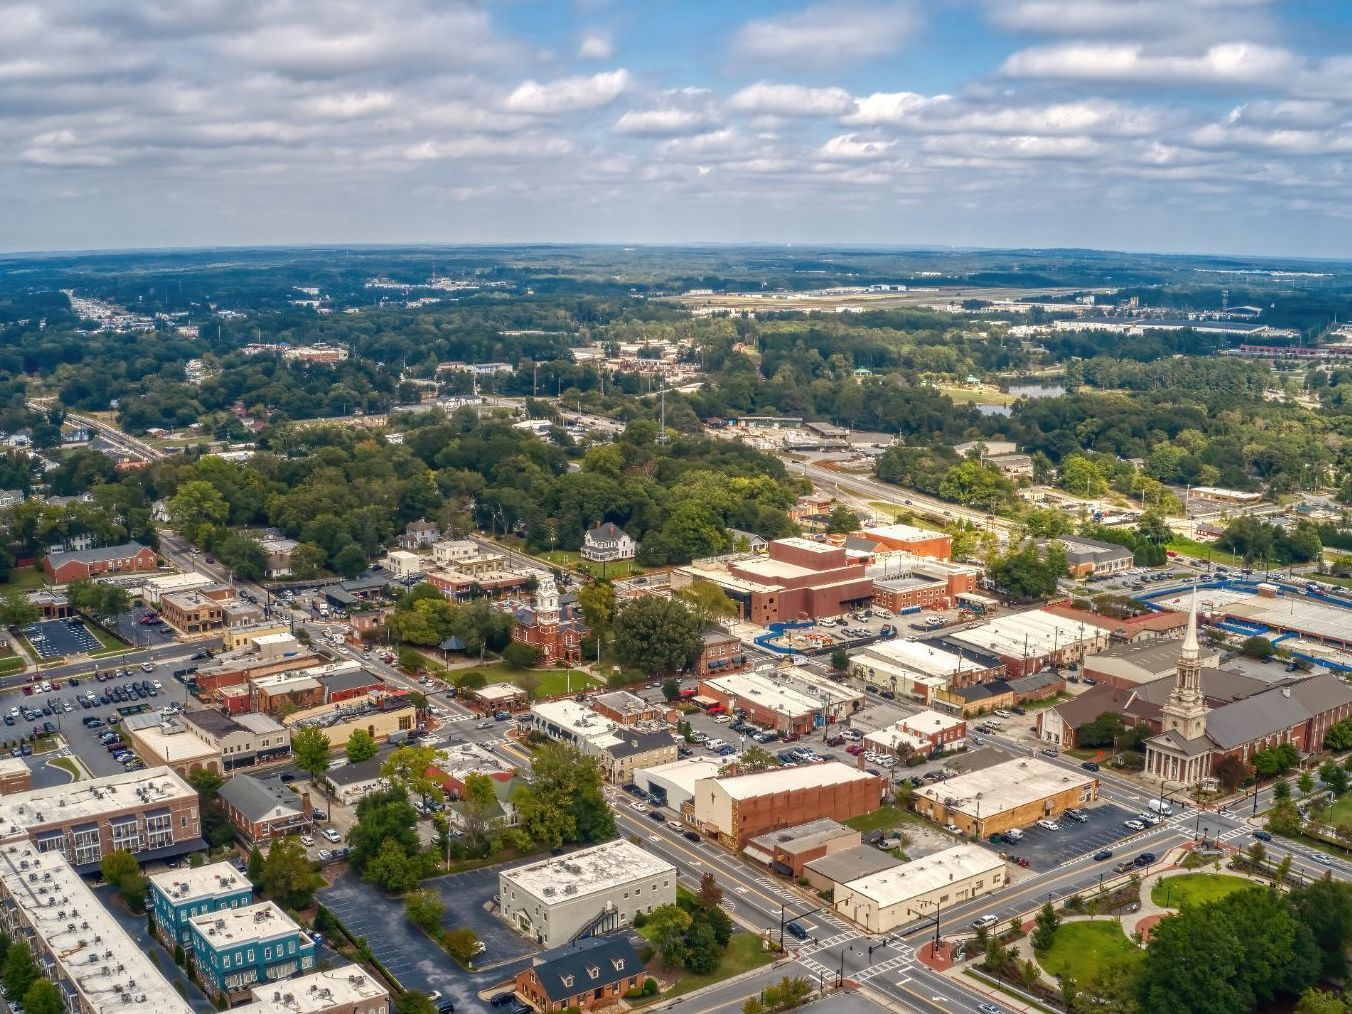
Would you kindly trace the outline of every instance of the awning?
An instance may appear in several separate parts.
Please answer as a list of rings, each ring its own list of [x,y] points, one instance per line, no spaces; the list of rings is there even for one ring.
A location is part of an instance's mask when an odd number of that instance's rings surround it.
[[[138,822],[138,817],[135,815],[121,815],[110,819],[110,826],[116,827],[130,825],[136,825]]]
[[[171,815],[171,810],[167,807],[162,807],[146,811],[144,816],[147,818],[167,816]]]
[[[57,840],[61,840],[65,838],[65,830],[50,830],[38,834],[37,841],[41,842]]]
[[[720,703],[714,698],[702,695],[698,695],[690,699],[694,704],[702,708],[706,708]]]
[[[73,834],[78,834],[98,830],[99,826],[97,822],[89,822],[73,826],[71,830]]]

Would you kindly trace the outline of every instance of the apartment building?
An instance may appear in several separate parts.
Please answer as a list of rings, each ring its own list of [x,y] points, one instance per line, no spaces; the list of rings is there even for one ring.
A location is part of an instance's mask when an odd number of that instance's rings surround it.
[[[166,870],[149,877],[149,909],[157,936],[171,949],[176,944],[188,949],[193,945],[188,923],[192,918],[213,913],[223,909],[234,909],[251,906],[254,902],[253,885],[227,861],[196,867]]]
[[[201,837],[198,793],[177,774],[166,767],[156,767],[0,796],[0,843],[31,841],[39,853],[58,852],[72,863],[78,874],[96,871],[102,858],[114,850],[126,850],[143,862],[177,857],[206,847]]]
[[[191,960],[206,993],[214,998],[231,1001],[247,996],[249,991],[261,983],[275,982],[312,969],[315,962],[315,942],[280,908],[270,900],[241,908],[223,909],[189,918],[188,928],[191,944]]]

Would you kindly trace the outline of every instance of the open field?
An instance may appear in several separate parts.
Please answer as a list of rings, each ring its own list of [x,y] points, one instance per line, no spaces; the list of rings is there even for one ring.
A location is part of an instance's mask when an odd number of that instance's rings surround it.
[[[1156,904],[1174,908],[1214,901],[1238,890],[1253,886],[1253,882],[1237,876],[1214,873],[1193,873],[1165,877],[1156,881],[1151,890],[1151,900]]]

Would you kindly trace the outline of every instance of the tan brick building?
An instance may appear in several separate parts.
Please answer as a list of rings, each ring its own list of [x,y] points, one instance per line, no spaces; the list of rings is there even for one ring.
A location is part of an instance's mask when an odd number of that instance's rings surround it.
[[[914,796],[915,813],[941,824],[953,824],[965,835],[982,838],[1014,828],[1025,828],[1037,821],[1092,802],[1098,795],[1099,781],[1090,774],[1031,757],[1012,760],[917,789]]]

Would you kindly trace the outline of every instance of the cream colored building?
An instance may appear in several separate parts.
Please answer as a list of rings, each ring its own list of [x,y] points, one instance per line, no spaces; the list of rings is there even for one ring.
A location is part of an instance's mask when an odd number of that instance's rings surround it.
[[[227,627],[221,630],[224,651],[233,651],[250,643],[255,643],[261,638],[267,638],[279,635],[291,638],[289,624],[280,620],[265,620],[243,626],[235,627]]]
[[[421,574],[425,570],[426,558],[418,554],[405,550],[391,550],[387,555],[385,561],[387,567],[396,577],[401,579],[415,577]]]
[[[964,844],[837,886],[835,890],[835,911],[873,934],[885,933],[926,918],[1003,887],[1007,881],[1006,864],[996,853],[976,845]]]
[[[914,798],[914,809],[920,815],[940,824],[953,824],[965,835],[981,839],[1014,828],[1025,828],[1037,821],[1089,803],[1097,798],[1099,783],[1093,775],[1032,757],[1014,759],[917,789]]]
[[[332,750],[342,749],[353,731],[360,728],[366,731],[378,741],[384,741],[412,731],[417,726],[415,709],[403,696],[374,692],[364,697],[335,702],[296,712],[284,718],[282,723],[293,733],[303,727],[320,727],[329,739]]]

